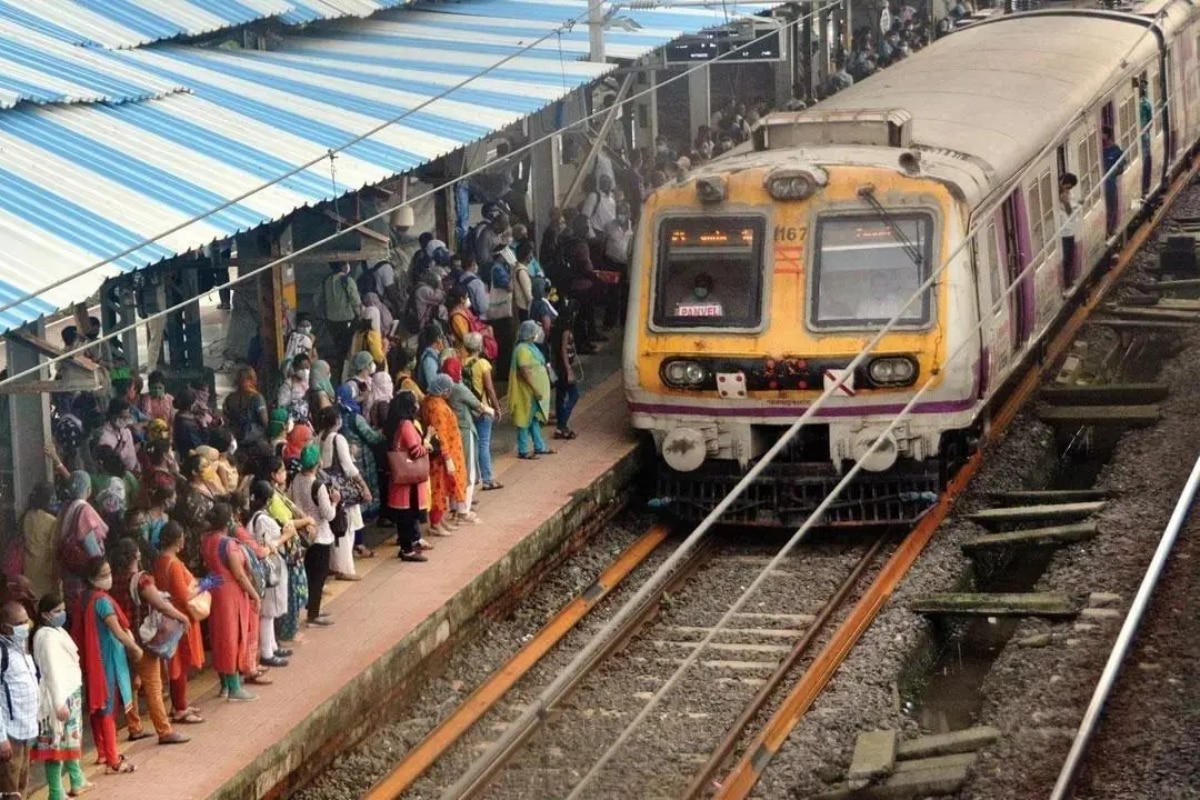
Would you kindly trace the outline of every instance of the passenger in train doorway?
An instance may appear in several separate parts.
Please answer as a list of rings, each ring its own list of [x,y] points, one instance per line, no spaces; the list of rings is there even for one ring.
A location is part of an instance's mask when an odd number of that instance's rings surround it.
[[[1078,274],[1076,240],[1079,225],[1080,205],[1075,193],[1079,181],[1073,173],[1064,173],[1059,177],[1058,190],[1058,213],[1057,220],[1062,244],[1064,289],[1070,288],[1076,281]]]
[[[1151,185],[1152,167],[1151,138],[1151,129],[1154,113],[1153,106],[1149,98],[1147,81],[1143,77],[1135,80],[1135,88],[1139,97],[1138,104],[1139,127],[1142,162],[1141,190],[1143,197],[1149,194]]]
[[[1110,237],[1116,233],[1120,217],[1118,183],[1119,177],[1124,171],[1127,164],[1124,151],[1115,141],[1112,127],[1104,127],[1101,134],[1102,140],[1102,161],[1104,173],[1104,195],[1106,214],[1106,235]]]

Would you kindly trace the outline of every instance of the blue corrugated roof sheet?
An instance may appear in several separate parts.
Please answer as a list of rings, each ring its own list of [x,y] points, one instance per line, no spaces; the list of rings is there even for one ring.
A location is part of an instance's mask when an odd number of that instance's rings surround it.
[[[565,21],[584,18],[587,0],[473,0],[461,3],[386,11],[370,20],[346,20],[321,26],[314,35],[290,36],[269,53],[166,44],[104,54],[166,86],[183,85],[188,91],[138,103],[26,107],[0,112],[0,239],[6,243],[0,262],[0,304],[46,285],[52,277],[69,275],[199,215],[203,218],[98,270],[0,314],[0,328],[9,328],[90,295],[105,277],[141,267],[413,169],[516,122],[605,73],[611,66],[578,60],[587,51],[586,26],[559,31]],[[606,32],[607,51],[615,57],[638,58],[683,33],[726,23],[723,10],[630,11],[640,30]],[[270,187],[254,189],[314,159],[317,163]],[[322,155],[378,128],[330,160]],[[254,192],[218,213],[205,213],[248,192]],[[211,0],[211,5],[232,13],[226,0]]]

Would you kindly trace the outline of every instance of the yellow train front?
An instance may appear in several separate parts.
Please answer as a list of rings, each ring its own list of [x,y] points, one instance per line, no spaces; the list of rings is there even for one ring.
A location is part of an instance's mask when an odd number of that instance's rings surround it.
[[[969,262],[954,253],[969,213],[957,185],[978,178],[970,165],[921,155],[903,147],[907,123],[894,115],[850,118],[832,125],[809,114],[770,116],[757,132],[755,151],[723,158],[655,191],[644,208],[635,251],[624,355],[624,378],[633,426],[652,435],[658,464],[657,495],[685,520],[702,518],[859,353],[882,325],[903,309],[900,322],[722,519],[743,524],[798,524],[820,503],[851,463],[861,459],[895,414],[932,375],[935,381],[911,414],[865,462],[861,476],[826,513],[827,526],[910,521],[932,502],[945,476],[945,462],[964,450],[983,395],[980,347],[960,344],[978,318]],[[950,264],[914,303],[904,305],[950,255]],[[949,370],[944,361],[955,348],[961,351]]]

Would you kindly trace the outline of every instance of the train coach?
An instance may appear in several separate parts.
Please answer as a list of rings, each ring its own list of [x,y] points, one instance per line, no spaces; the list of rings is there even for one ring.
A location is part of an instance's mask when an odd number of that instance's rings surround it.
[[[635,245],[622,367],[632,424],[652,437],[658,464],[657,492],[685,520],[706,514],[894,316],[900,319],[723,518],[743,524],[798,524],[823,500],[851,463],[863,461],[858,479],[825,513],[829,526],[909,521],[921,513],[971,446],[1019,364],[1030,356],[1146,206],[1187,161],[1200,133],[1200,8],[1178,0],[1140,7],[1135,13],[1065,10],[1002,17],[964,29],[807,111],[772,114],[756,126],[753,150],[719,159],[654,192],[645,205]],[[921,385],[933,378],[930,388],[874,453],[866,453]],[[1059,201],[1060,179],[1076,176],[1071,215]]]

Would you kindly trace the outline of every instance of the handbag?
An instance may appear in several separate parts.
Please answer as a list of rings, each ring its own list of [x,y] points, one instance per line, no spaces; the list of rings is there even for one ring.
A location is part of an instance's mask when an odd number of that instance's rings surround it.
[[[188,614],[196,621],[202,621],[208,618],[211,613],[212,595],[208,590],[196,592],[187,602]]]
[[[270,552],[261,559],[263,569],[264,587],[269,589],[277,587],[282,579],[285,565],[281,556],[276,552]],[[267,513],[259,510],[252,518],[250,524],[251,530],[262,545],[266,546],[265,539],[259,538],[254,526],[258,516]]]
[[[428,479],[430,474],[430,461],[428,452],[416,459],[411,458],[407,451],[388,450],[387,454],[390,477],[393,483],[404,484],[418,484]]]
[[[173,656],[186,629],[185,625],[176,620],[164,616],[157,608],[151,607],[143,614],[137,633],[139,641],[149,651],[160,658],[169,659]],[[130,579],[130,597],[140,612],[143,604],[137,584],[144,572],[137,572]],[[163,593],[163,599],[170,603],[169,595]]]
[[[335,438],[333,450],[333,457],[331,467],[324,471],[327,483],[338,490],[341,496],[341,502],[345,505],[358,505],[364,502],[365,498],[361,484],[347,475],[341,463]],[[341,433],[334,433],[334,437],[341,437]]]

